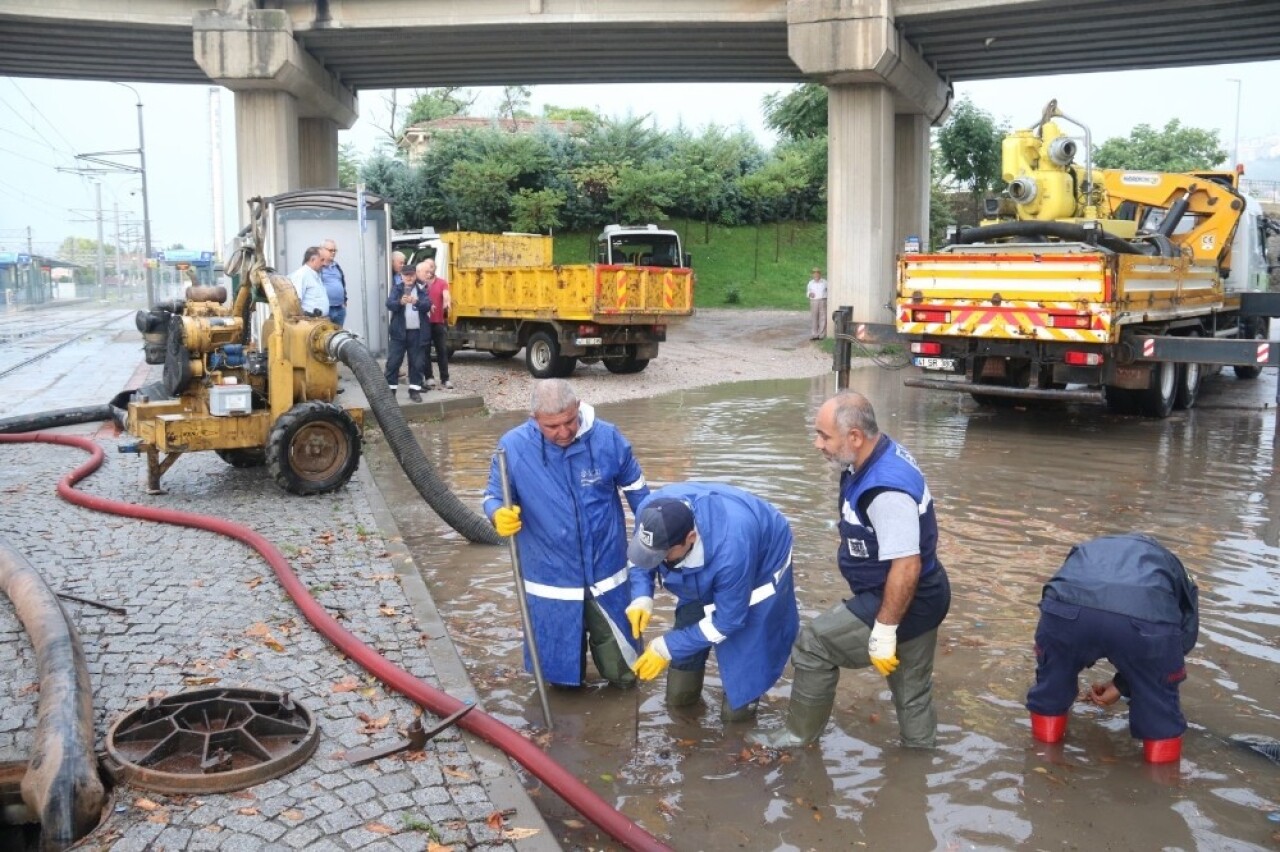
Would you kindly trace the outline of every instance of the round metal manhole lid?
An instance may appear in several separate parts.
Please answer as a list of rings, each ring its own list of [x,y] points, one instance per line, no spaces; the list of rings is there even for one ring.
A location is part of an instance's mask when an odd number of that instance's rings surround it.
[[[106,737],[107,767],[115,781],[166,793],[225,792],[241,789],[284,775],[307,761],[318,745],[318,726],[309,712],[286,694],[250,689],[201,689],[150,700],[145,707],[130,712],[111,727]]]

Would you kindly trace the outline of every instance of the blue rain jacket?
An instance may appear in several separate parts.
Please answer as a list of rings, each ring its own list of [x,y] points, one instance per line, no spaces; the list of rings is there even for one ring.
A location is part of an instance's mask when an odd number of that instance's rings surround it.
[[[624,613],[629,601],[627,590],[626,523],[618,491],[624,493],[634,513],[649,491],[629,442],[614,425],[596,418],[592,405],[580,403],[580,429],[572,445],[564,449],[545,439],[533,418],[506,433],[498,443],[506,453],[513,504],[520,506],[523,526],[516,539],[528,605],[544,678],[555,684],[580,685],[584,678],[584,601],[588,596],[597,600],[612,621],[623,652],[637,648]],[[495,455],[484,497],[484,513],[490,518],[503,505],[501,480]],[[526,641],[525,667],[532,669]]]
[[[728,704],[735,710],[761,697],[780,677],[799,629],[799,620],[792,567],[792,534],[787,520],[774,506],[748,492],[722,483],[688,483],[668,485],[650,495],[684,500],[692,509],[697,539],[689,554],[674,568],[663,563],[653,570],[630,566],[631,597],[653,596],[656,575],[681,604],[696,602],[708,608],[705,617],[696,624],[667,632],[664,640],[674,662],[714,647]]]

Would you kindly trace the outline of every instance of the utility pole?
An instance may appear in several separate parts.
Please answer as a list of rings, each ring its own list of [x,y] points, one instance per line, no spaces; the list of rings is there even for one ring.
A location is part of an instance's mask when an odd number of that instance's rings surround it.
[[[119,204],[116,200],[113,204],[114,208],[115,228],[114,250],[115,262],[115,273],[117,280],[117,287],[118,291],[122,296],[123,284],[124,279],[121,270],[120,228]]]
[[[32,235],[32,230],[31,226],[27,226],[26,230],[27,232],[27,251],[28,255],[34,256],[33,250]]]
[[[95,180],[96,198],[97,244],[97,259],[96,270],[101,300],[106,302],[105,259],[105,251],[103,243],[103,216],[101,190],[101,180]]]
[[[1235,82],[1237,90],[1235,120],[1232,154],[1232,169],[1237,172],[1240,166],[1239,151],[1239,143],[1240,113],[1242,86],[1242,80],[1237,78],[1228,78],[1228,82]]]

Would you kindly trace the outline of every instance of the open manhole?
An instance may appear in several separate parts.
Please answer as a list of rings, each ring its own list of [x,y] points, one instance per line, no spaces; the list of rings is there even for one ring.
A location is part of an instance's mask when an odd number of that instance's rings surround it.
[[[285,694],[249,689],[202,689],[151,700],[146,706],[130,713],[113,725],[106,737],[107,769],[116,781],[166,793],[223,792],[242,789],[285,774],[300,766],[313,754],[318,743],[318,729],[311,714]]]

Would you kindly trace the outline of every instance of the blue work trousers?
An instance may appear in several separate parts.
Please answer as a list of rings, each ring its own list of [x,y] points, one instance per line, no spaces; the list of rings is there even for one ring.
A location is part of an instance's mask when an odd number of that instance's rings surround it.
[[[1046,598],[1041,600],[1041,615],[1035,636],[1037,665],[1036,683],[1028,693],[1026,705],[1029,711],[1047,716],[1065,715],[1078,697],[1078,673],[1106,657],[1127,682],[1130,691],[1129,728],[1134,738],[1157,740],[1181,736],[1187,726],[1179,701],[1179,685],[1186,677],[1180,625],[1154,622]]]
[[[423,329],[407,329],[403,338],[392,337],[389,341],[385,375],[388,385],[393,389],[397,387],[399,371],[403,361],[407,355],[409,386],[411,390],[421,390],[423,379],[423,368],[426,354],[424,346],[425,334]]]

